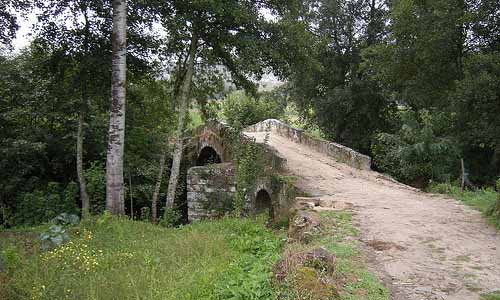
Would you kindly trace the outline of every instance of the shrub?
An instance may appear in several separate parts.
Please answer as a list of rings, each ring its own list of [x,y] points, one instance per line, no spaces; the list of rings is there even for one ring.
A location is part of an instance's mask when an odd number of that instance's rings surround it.
[[[92,162],[90,167],[85,172],[85,177],[87,184],[87,191],[90,201],[90,209],[91,213],[96,214],[101,214],[105,209],[106,185],[105,187],[106,179],[105,168],[101,162],[95,161],[97,162]]]
[[[493,217],[498,219],[497,224],[499,227],[500,225],[500,178],[499,178],[496,183],[497,199],[491,206],[487,213],[489,215]]]
[[[270,96],[266,97],[256,98],[246,95],[244,91],[236,91],[229,94],[224,101],[222,105],[223,116],[230,126],[237,128],[242,128],[270,118],[278,118],[284,113],[284,108],[280,105]]]
[[[178,226],[181,224],[182,215],[179,211],[173,208],[169,208],[171,209],[165,209],[163,216],[161,217],[159,221],[159,225],[164,227],[171,228]]]
[[[72,182],[68,184],[65,188],[62,188],[60,183],[54,182],[50,182],[45,190],[36,190],[30,193],[25,193],[20,195],[19,204],[16,210],[16,224],[31,225],[37,225],[49,221],[61,213],[78,214],[77,200],[78,190],[76,183]]]
[[[384,133],[378,134],[375,142],[372,148],[372,152],[376,166],[380,169],[407,183],[420,187],[426,186],[430,180],[444,182],[448,182],[452,176],[456,174],[459,164],[458,165],[459,157],[457,147],[454,143],[446,134],[446,124],[449,124],[446,116],[441,113],[432,114],[428,111],[424,110],[419,113],[412,111],[406,110],[400,112],[401,124],[400,128],[395,134]]]
[[[54,218],[51,222],[54,223],[48,230],[40,234],[41,246],[41,250],[48,250],[57,247],[61,246],[65,242],[69,241],[70,238],[66,227],[71,225],[75,225],[79,223],[79,218],[77,215],[62,213]]]

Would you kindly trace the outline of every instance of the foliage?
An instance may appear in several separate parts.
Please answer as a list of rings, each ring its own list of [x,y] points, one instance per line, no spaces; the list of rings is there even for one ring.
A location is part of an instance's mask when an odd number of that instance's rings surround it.
[[[241,215],[244,211],[244,207],[250,195],[254,190],[258,177],[263,174],[265,166],[263,160],[263,150],[261,146],[252,141],[246,141],[237,145],[236,162],[236,186],[237,188],[234,201],[234,211],[236,215]]]
[[[66,229],[59,225],[52,225],[49,229],[49,230],[45,232],[40,235],[41,245],[41,249],[44,250],[49,250],[49,249],[61,246],[61,245],[66,242],[70,240],[69,235]]]
[[[256,97],[249,96],[243,91],[235,91],[227,95],[227,96],[222,103],[222,113],[226,122],[234,128],[244,128],[248,126],[264,120],[273,118],[278,119],[282,116],[284,108],[278,104],[274,98],[268,97],[254,98]]]
[[[500,52],[492,52],[484,54],[478,53],[467,58],[464,67],[464,77],[457,84],[457,89],[451,94],[452,110],[455,114],[453,125],[453,134],[459,141],[466,157],[466,162],[471,174],[471,180],[482,184],[486,183],[494,185],[494,179],[499,175],[500,165],[500,139],[498,133],[500,129],[500,121],[498,117],[500,113],[500,88],[498,84],[500,80]]]
[[[350,300],[358,299],[362,294],[364,299],[385,300],[390,299],[389,292],[376,277],[368,271],[365,258],[357,237],[360,233],[352,224],[352,214],[347,212],[324,212],[319,215],[322,229],[314,233],[310,242],[306,245],[291,243],[285,247],[283,258],[287,264],[286,276],[279,286],[280,299],[300,300],[305,299],[341,299]],[[328,272],[323,264],[316,262],[305,266],[296,260],[301,254],[318,249],[322,248],[332,254],[335,258],[334,272]],[[322,282],[337,282],[342,279],[343,284],[334,287],[318,284]]]
[[[0,46],[5,45],[10,45],[12,39],[16,37],[16,32],[19,28],[18,19],[19,14],[24,13],[29,9],[30,1],[28,0],[4,0],[0,5],[0,11],[2,12],[0,15]]]
[[[382,133],[377,136],[377,141],[373,146],[372,151],[374,155],[374,161],[377,167],[384,171],[388,172],[400,180],[414,184],[421,187],[427,185],[430,180],[445,181],[449,181],[451,176],[457,172],[459,164],[459,158],[457,148],[453,141],[444,134],[448,121],[445,114],[435,113],[433,114],[427,111],[422,111],[418,114],[409,110],[400,111],[401,123],[400,128],[396,133],[392,134]]]
[[[481,296],[481,300],[500,300],[500,292],[498,291],[494,291],[494,292],[483,294]]]
[[[300,57],[297,62],[290,62],[289,91],[292,101],[296,103],[302,116],[318,126],[327,138],[346,145],[362,152],[369,153],[372,134],[388,128],[387,117],[393,106],[389,99],[384,98],[378,81],[371,80],[371,70],[362,67],[361,50],[379,41],[384,33],[384,18],[386,7],[384,1],[374,7],[371,1],[332,1],[316,0],[314,1],[305,1],[295,26],[299,26],[304,19],[305,32],[297,34],[296,39],[301,48],[286,50],[295,53],[294,58]]]
[[[491,201],[494,202],[490,204],[488,210],[487,208],[486,214],[492,218],[496,223],[497,227],[500,228],[500,178],[498,178],[496,184],[497,197],[496,201]]]
[[[16,224],[37,225],[49,221],[61,213],[77,214],[78,212],[77,202],[78,188],[75,183],[70,183],[65,187],[61,187],[60,183],[50,182],[48,185],[46,190],[38,190],[28,193],[24,193],[19,196],[18,206],[16,212]]]
[[[128,299],[144,298],[151,299],[227,299],[226,295],[232,295],[240,299],[274,299],[271,282],[271,267],[278,257],[280,249],[280,239],[271,231],[265,228],[263,222],[244,219],[224,219],[213,221],[204,221],[179,228],[167,228],[110,216],[108,215],[103,219],[84,221],[76,231],[72,230],[72,240],[60,247],[43,253],[38,252],[22,258],[8,277],[6,284],[0,285],[0,295],[7,295],[8,299],[23,299],[27,298],[42,299],[109,299],[113,298]]]
[[[61,246],[65,242],[69,241],[70,238],[66,228],[71,225],[75,225],[79,223],[79,218],[77,215],[62,213],[50,221],[54,224],[48,228],[45,232],[40,233],[41,249],[45,251],[53,248]]]
[[[177,209],[173,208],[166,208],[163,215],[160,219],[158,223],[159,225],[167,228],[171,228],[175,227],[179,225],[182,217],[180,213]]]
[[[102,163],[98,161],[90,163],[90,167],[85,170],[85,177],[87,185],[87,192],[89,196],[90,202],[90,212],[93,214],[101,214],[104,210],[106,193],[105,178],[105,169]]]

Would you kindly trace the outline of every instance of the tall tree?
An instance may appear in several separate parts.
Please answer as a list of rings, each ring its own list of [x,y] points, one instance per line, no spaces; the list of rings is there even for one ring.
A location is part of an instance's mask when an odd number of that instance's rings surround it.
[[[172,59],[179,61],[176,71],[176,87],[174,93],[178,102],[178,125],[171,172],[168,189],[166,204],[168,209],[172,207],[178,180],[180,164],[182,158],[183,136],[185,128],[185,117],[192,91],[193,76],[201,68],[209,66],[224,66],[231,74],[232,81],[238,86],[254,92],[256,88],[249,76],[261,77],[264,72],[264,68],[270,65],[269,61],[270,57],[267,47],[270,35],[266,33],[271,23],[260,14],[263,8],[278,14],[290,5],[291,1],[253,1],[249,0],[241,1],[230,0],[216,1],[208,1],[192,0],[186,1],[174,0],[162,2],[162,11],[163,23],[168,33],[169,40],[166,47],[171,55]]]
[[[16,13],[24,11],[30,8],[31,0],[4,0],[0,2],[0,45],[10,46],[12,40],[15,36],[19,26],[17,18]]]
[[[175,146],[173,156],[173,161],[169,181],[166,203],[166,207],[168,208],[172,207],[176,192],[181,163],[183,152],[183,135],[185,127],[185,122],[191,88],[191,85],[194,72],[194,67],[198,44],[198,32],[193,31],[188,53],[188,57],[185,68],[185,74],[183,74],[182,85],[179,91],[179,99],[178,120]]]
[[[300,59],[300,63],[290,62],[291,71],[288,77],[291,98],[298,106],[302,114],[310,122],[320,127],[327,138],[331,139],[364,152],[369,152],[373,134],[387,126],[384,118],[391,109],[391,104],[382,97],[379,85],[366,75],[361,54],[366,47],[380,43],[385,33],[385,16],[387,9],[386,1],[346,0],[304,0],[296,18],[296,23],[305,23],[305,30],[302,35],[302,40],[308,41],[308,45],[302,48],[307,51],[308,59]],[[296,56],[292,56],[291,60],[296,60]]]
[[[126,52],[127,14],[127,0],[113,0],[113,16],[112,55],[112,94],[108,138],[108,147],[106,167],[106,209],[112,213],[119,215],[125,213],[124,202],[124,193],[123,162],[125,131],[125,115],[126,93]]]

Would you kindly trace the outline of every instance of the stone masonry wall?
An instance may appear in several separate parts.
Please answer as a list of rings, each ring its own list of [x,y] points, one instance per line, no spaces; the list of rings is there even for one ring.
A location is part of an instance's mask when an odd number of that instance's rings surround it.
[[[268,119],[246,128],[245,131],[250,132],[263,132],[270,131],[275,132],[280,135],[301,144],[306,145],[321,153],[323,153],[332,157],[339,162],[344,163],[352,167],[363,170],[371,170],[371,159],[370,157],[357,152],[352,149],[342,145],[310,136],[303,130],[295,128],[276,119]]]
[[[224,163],[205,166],[192,167],[188,170],[187,177],[187,188],[188,218],[190,221],[213,217],[223,216],[225,212],[229,211],[236,191],[236,184],[235,169],[231,163]]]

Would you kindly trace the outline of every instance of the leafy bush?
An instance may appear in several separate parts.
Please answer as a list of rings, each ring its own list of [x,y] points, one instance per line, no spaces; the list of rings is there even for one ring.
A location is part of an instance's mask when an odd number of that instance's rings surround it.
[[[87,185],[87,192],[89,196],[90,202],[90,212],[94,214],[100,214],[104,211],[105,207],[106,187],[106,175],[104,166],[101,162],[95,161],[97,162],[92,162],[90,167],[85,170],[85,177]]]
[[[496,219],[495,221],[500,228],[500,178],[499,178],[496,183],[497,198],[495,202],[490,205],[490,207],[487,212],[487,214]]]
[[[178,210],[170,208],[171,209],[165,209],[163,216],[161,217],[159,221],[159,225],[164,227],[171,228],[178,226],[181,222],[182,216],[181,214]]]
[[[223,116],[229,125],[235,128],[242,128],[270,118],[280,118],[284,111],[284,107],[278,104],[271,96],[256,98],[246,95],[244,91],[236,91],[229,94],[223,102],[222,107]]]
[[[70,238],[66,227],[70,225],[75,225],[79,223],[79,218],[77,215],[62,213],[54,218],[51,222],[55,225],[50,226],[48,230],[40,234],[41,246],[41,250],[48,250],[57,247],[61,246],[65,242],[69,241]]]
[[[49,221],[61,213],[77,214],[79,210],[77,206],[78,187],[76,183],[72,182],[68,184],[65,188],[62,188],[60,183],[54,182],[50,182],[45,190],[36,190],[30,193],[25,193],[20,195],[19,204],[16,210],[16,224],[33,225],[37,225]]]
[[[394,176],[398,179],[411,184],[421,187],[425,186],[432,180],[443,182],[448,182],[452,176],[457,174],[459,163],[459,157],[457,147],[454,143],[446,134],[446,124],[450,124],[445,115],[441,113],[432,114],[428,111],[424,110],[417,114],[413,111],[406,110],[400,112],[401,124],[400,128],[395,134],[384,133],[378,134],[376,141],[372,147],[372,151],[375,163],[378,168]]]

